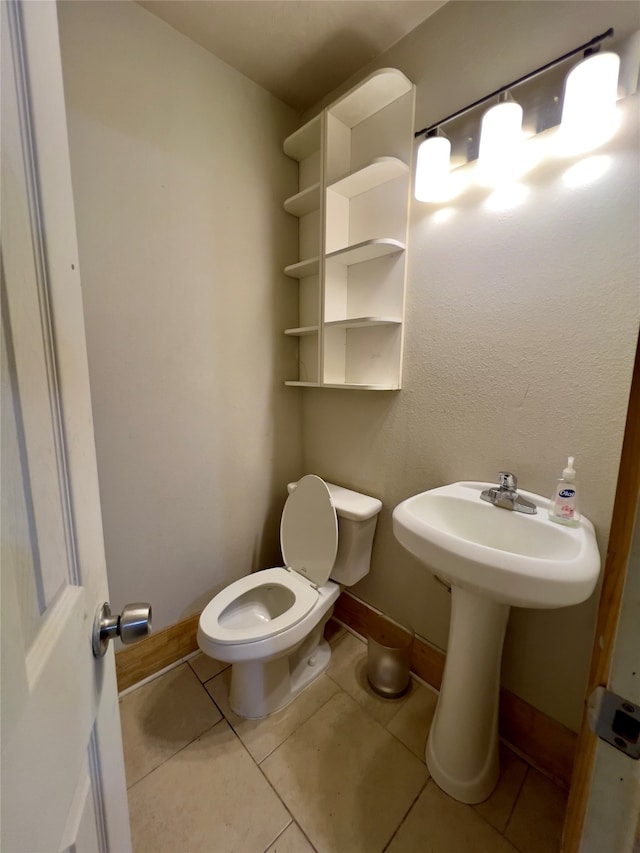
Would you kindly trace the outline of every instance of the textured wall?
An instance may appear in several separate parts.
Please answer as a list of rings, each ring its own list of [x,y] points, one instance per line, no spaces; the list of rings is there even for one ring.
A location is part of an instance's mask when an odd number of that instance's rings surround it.
[[[133,2],[60,3],[60,26],[99,473],[111,600],[115,609],[132,600],[151,600],[158,629],[203,606],[215,591],[256,567],[278,562],[278,520],[288,481],[300,471],[300,399],[282,386],[295,369],[294,345],[280,331],[296,322],[289,281],[280,271],[297,253],[295,221],[282,211],[282,198],[297,191],[297,167],[282,154],[282,140],[296,125],[294,111]]]
[[[575,455],[584,513],[596,524],[602,555],[606,549],[638,324],[639,299],[638,106],[636,96],[624,102],[622,128],[605,153],[610,157],[605,175],[588,185],[571,189],[564,184],[562,165],[539,169],[524,182],[529,196],[512,210],[494,211],[487,207],[487,192],[471,192],[442,215],[417,202],[412,202],[403,390],[397,394],[308,390],[303,393],[304,469],[383,499],[384,508],[376,535],[371,574],[353,590],[381,610],[412,623],[420,634],[439,647],[446,647],[449,619],[449,595],[392,537],[391,509],[412,493],[459,479],[495,480],[500,468],[516,472],[522,488],[548,495],[569,454]],[[398,67],[417,83],[417,128],[428,124],[614,24],[628,28],[637,12],[630,3],[489,3],[450,3],[375,64]],[[513,610],[505,647],[503,683],[526,700],[571,727],[579,725],[597,601],[595,594],[587,604],[555,611]]]

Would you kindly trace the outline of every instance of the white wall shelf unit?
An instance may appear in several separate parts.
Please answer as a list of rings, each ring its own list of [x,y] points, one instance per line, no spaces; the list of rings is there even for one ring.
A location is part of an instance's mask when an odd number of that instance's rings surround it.
[[[283,151],[299,163],[299,192],[284,202],[285,210],[299,218],[299,260],[284,269],[287,276],[298,279],[299,326],[284,332],[299,341],[298,377],[285,383],[293,386],[396,391],[401,385],[410,176],[413,141],[415,87],[398,69],[382,69],[374,73],[285,140]]]

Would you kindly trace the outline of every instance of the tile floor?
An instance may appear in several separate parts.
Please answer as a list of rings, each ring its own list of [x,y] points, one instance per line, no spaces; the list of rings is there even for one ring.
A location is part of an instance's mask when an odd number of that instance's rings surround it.
[[[507,853],[554,853],[559,850],[566,794],[507,749],[502,749],[502,773],[499,785],[487,802],[473,807],[460,804],[443,793],[430,778],[424,762],[424,744],[438,694],[414,680],[407,694],[396,701],[380,698],[367,686],[365,643],[333,622],[327,633],[334,649],[329,669],[281,713],[257,722],[238,718],[227,704],[229,668],[200,654],[125,696],[120,702],[134,853],[313,853]]]

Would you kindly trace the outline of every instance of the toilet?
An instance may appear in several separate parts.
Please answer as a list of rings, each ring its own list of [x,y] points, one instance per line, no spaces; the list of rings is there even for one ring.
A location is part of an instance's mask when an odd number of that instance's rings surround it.
[[[212,599],[200,616],[197,639],[200,649],[212,658],[232,664],[229,701],[234,712],[244,718],[259,719],[282,709],[327,668],[331,654],[330,646],[323,638],[323,630],[343,585],[352,586],[368,573],[377,518],[382,506],[379,500],[326,482],[313,474],[288,485],[289,496],[283,510],[280,529],[281,548],[285,566],[261,570],[233,582]]]

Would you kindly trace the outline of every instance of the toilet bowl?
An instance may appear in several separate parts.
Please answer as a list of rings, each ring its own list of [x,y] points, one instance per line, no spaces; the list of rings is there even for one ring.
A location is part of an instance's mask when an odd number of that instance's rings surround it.
[[[330,646],[323,638],[323,628],[331,615],[342,585],[351,585],[368,573],[377,516],[383,504],[378,500],[329,483],[314,475],[308,475],[289,485],[289,495],[282,514],[280,537],[285,566],[266,569],[236,580],[215,596],[200,615],[197,644],[204,653],[218,660],[231,664],[230,707],[240,716],[256,720],[282,709],[327,668],[331,654]]]

